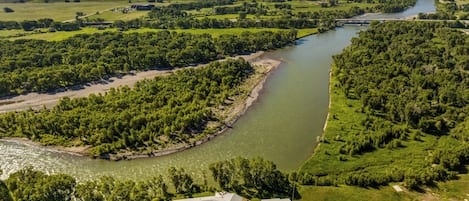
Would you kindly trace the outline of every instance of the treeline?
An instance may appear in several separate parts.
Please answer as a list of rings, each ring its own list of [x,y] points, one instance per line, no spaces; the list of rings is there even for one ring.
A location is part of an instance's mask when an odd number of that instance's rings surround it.
[[[172,167],[168,169],[166,177],[159,175],[143,181],[119,180],[109,176],[105,176],[96,180],[79,183],[70,175],[64,174],[48,175],[42,172],[34,170],[30,166],[12,174],[5,180],[0,182],[0,199],[4,201],[22,200],[35,201],[65,201],[69,200],[90,201],[102,200],[111,201],[123,200],[130,201],[140,201],[171,200],[179,198],[188,197],[201,192],[213,192],[219,188],[208,185],[207,181],[208,179],[204,173],[203,177],[204,183],[200,184],[196,183],[190,174],[181,168],[176,168]],[[235,192],[246,198],[257,198],[288,197],[292,189],[287,174],[279,171],[272,162],[259,158],[251,159],[238,158],[228,161],[223,161],[210,165],[213,178],[216,180],[220,173],[224,173],[229,170],[221,170],[216,167],[228,165],[232,168],[228,171],[242,174],[236,177],[242,177],[250,180],[242,183],[236,184],[237,189],[243,188],[243,190]],[[221,187],[222,190],[236,190]],[[171,186],[174,191],[169,190]],[[264,187],[273,187],[267,189]],[[295,194],[299,197],[298,193]]]
[[[352,44],[339,55],[334,56],[335,67],[332,75],[337,82],[334,86],[348,100],[357,102],[357,106],[350,104],[351,110],[367,117],[354,124],[342,127],[324,140],[328,147],[335,147],[317,152],[315,157],[330,157],[336,155],[335,159],[330,159],[336,165],[341,164],[349,170],[328,170],[325,166],[317,167],[311,162],[298,176],[298,181],[305,184],[328,185],[345,184],[363,186],[376,186],[385,185],[391,182],[403,182],[411,189],[434,182],[455,179],[458,172],[464,170],[464,166],[469,162],[468,125],[469,119],[467,119],[469,95],[467,72],[469,68],[469,36],[445,23],[427,22],[389,22],[380,24],[374,23],[369,30],[360,33],[358,38],[352,39]],[[406,149],[412,159],[412,164],[402,165],[404,159],[393,156],[388,159],[377,159],[373,162],[361,162],[350,158],[367,153],[368,157],[382,157],[383,149],[395,150]],[[335,121],[341,121],[340,113],[330,117]],[[428,147],[428,155],[426,150],[421,147]],[[307,171],[313,169],[321,171]],[[429,139],[434,139],[434,144]]]
[[[209,34],[198,35],[165,31],[153,33],[137,33],[127,34],[112,32],[100,34],[78,35],[62,41],[52,42],[40,40],[25,40],[3,41],[0,45],[0,96],[30,92],[42,92],[89,82],[107,78],[117,73],[126,73],[132,70],[153,69],[161,69],[199,63],[204,63],[231,55],[249,53],[257,51],[279,48],[295,42],[296,36],[296,30],[281,32],[275,32],[266,31],[255,33],[246,32],[239,35],[222,35],[214,39]]]
[[[77,22],[57,22],[53,20],[48,18],[43,18],[45,19],[33,20],[26,20],[21,22],[11,21],[0,21],[0,30],[4,30],[5,29],[9,30],[16,29],[22,29],[26,31],[32,31],[39,28],[47,28],[51,29],[48,31],[71,31],[80,30],[80,27],[83,26],[79,21]]]
[[[203,1],[192,2],[184,3],[173,3],[167,6],[169,8],[174,8],[178,10],[193,10],[205,8],[210,8],[216,6],[230,5],[237,1],[235,0],[205,0]]]
[[[136,29],[140,28],[169,29],[196,29],[219,28],[270,28],[291,29],[295,29],[314,28],[318,26],[318,20],[312,20],[297,18],[291,19],[275,18],[267,20],[263,19],[262,20],[248,19],[239,20],[233,21],[229,19],[222,19],[204,18],[200,19],[192,18],[176,18],[171,20],[162,20],[146,21],[141,19],[137,19],[129,21],[117,21],[112,25],[120,30]]]
[[[435,13],[419,13],[418,18],[421,19],[429,19],[450,20],[468,20],[469,18],[469,4],[463,4],[459,5],[454,1],[446,1],[442,2],[436,2],[437,6],[437,12]]]
[[[277,169],[275,164],[271,161],[267,161],[261,158],[257,158],[249,160],[242,158],[236,158],[230,160],[222,161],[212,164],[209,167],[214,179],[219,185],[221,189],[231,192],[235,192],[239,194],[247,196],[249,198],[254,197],[258,198],[275,197],[289,197],[293,188],[288,176]]]
[[[0,114],[0,136],[10,136],[25,137],[46,145],[82,146],[89,145],[91,155],[106,158],[111,154],[122,152],[152,153],[175,144],[189,144],[207,135],[217,131],[218,127],[208,126],[209,122],[224,121],[212,109],[226,104],[225,99],[245,92],[239,87],[254,71],[250,64],[242,59],[219,62],[212,62],[208,66],[197,69],[190,69],[178,70],[175,74],[138,82],[133,89],[125,86],[116,89],[112,89],[104,94],[93,94],[86,98],[64,98],[51,110],[44,109],[37,111],[32,110]]]
[[[217,15],[232,14],[237,14],[241,12],[243,12],[247,14],[266,15],[268,11],[267,7],[257,3],[258,2],[247,3],[249,2],[244,2],[242,5],[238,6],[218,6],[213,8],[213,14]]]

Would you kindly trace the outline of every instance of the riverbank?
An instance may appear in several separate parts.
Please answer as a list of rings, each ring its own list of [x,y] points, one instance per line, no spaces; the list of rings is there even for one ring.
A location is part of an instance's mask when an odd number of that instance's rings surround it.
[[[280,65],[282,61],[266,58],[261,58],[265,53],[261,51],[248,55],[238,56],[232,58],[242,58],[250,63],[255,67],[255,72],[241,87],[248,93],[244,93],[240,96],[229,98],[233,100],[229,107],[223,108],[222,121],[219,121],[220,125],[216,127],[218,131],[214,133],[187,143],[171,145],[167,148],[147,153],[141,153],[127,152],[100,156],[99,158],[113,160],[132,159],[167,155],[179,152],[204,143],[221,134],[232,126],[247,110],[257,99],[265,81],[272,70]],[[46,97],[42,99],[25,100],[15,103],[17,107],[23,103],[23,105],[31,101],[36,101],[40,103],[45,101],[50,104],[45,106],[50,109],[58,102],[60,98],[64,97],[73,93],[73,98],[86,96],[92,93],[103,93],[116,85],[116,83],[127,83],[123,85],[133,86],[138,80],[152,78],[147,76],[153,75],[156,76],[163,76],[178,70],[174,70],[143,72],[137,73],[132,76],[125,76],[116,81],[88,86],[83,89],[74,91],[68,91],[55,94],[34,94],[35,97],[40,96]],[[7,137],[0,140],[5,141],[43,147],[52,150],[76,155],[89,156],[89,146],[85,147],[43,146],[38,143],[24,138]],[[5,99],[0,101],[0,103],[6,101],[13,102],[18,100]],[[1,104],[0,108],[11,104]],[[202,67],[206,65],[199,65],[193,68]],[[31,95],[30,94],[20,97],[25,98]],[[24,107],[21,109],[28,109]]]

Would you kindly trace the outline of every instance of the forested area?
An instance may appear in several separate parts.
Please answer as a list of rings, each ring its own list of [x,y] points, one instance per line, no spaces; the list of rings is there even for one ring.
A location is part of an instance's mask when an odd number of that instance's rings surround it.
[[[70,175],[64,174],[48,175],[42,172],[35,170],[31,167],[27,167],[12,174],[4,181],[0,180],[0,200],[5,201],[21,200],[36,201],[66,201],[70,200],[87,201],[111,201],[124,200],[129,201],[172,200],[176,198],[191,197],[195,194],[203,192],[212,192],[221,188],[212,186],[207,183],[208,177],[204,174],[203,179],[203,183],[197,183],[191,175],[181,168],[176,168],[172,167],[168,169],[166,177],[159,175],[141,181],[119,180],[109,176],[104,176],[98,179],[92,181],[78,182]],[[210,165],[213,179],[220,181],[227,178],[232,186],[229,190],[234,190],[240,195],[247,198],[270,198],[279,196],[286,197],[291,193],[292,188],[288,179],[288,175],[278,170],[272,162],[259,158],[250,159],[240,158],[236,158],[228,161],[222,161]],[[238,178],[244,179],[243,183],[235,183]],[[228,190],[225,185],[221,190]],[[229,166],[229,170],[223,168]]]
[[[331,114],[325,136],[319,140],[323,142],[312,158],[303,167],[298,177],[299,181],[306,184],[327,185],[343,184],[363,186],[375,186],[384,185],[390,182],[404,182],[409,188],[417,188],[421,185],[438,181],[457,178],[457,173],[466,171],[464,166],[469,163],[468,122],[469,81],[468,77],[469,63],[469,36],[459,30],[448,27],[445,23],[415,22],[388,22],[380,24],[375,23],[366,31],[360,33],[358,38],[354,38],[351,45],[338,55],[334,56],[335,66],[332,73],[332,103]]]
[[[219,115],[212,109],[230,105],[225,100],[236,95],[246,94],[247,89],[238,87],[254,72],[254,68],[246,61],[242,59],[213,62],[199,69],[185,69],[176,71],[173,75],[155,77],[153,80],[138,81],[132,90],[126,86],[110,90],[104,94],[93,94],[86,98],[64,98],[52,109],[33,110],[5,113],[0,115],[0,136],[7,136],[26,137],[34,141],[38,141],[45,145],[84,146],[92,146],[89,151],[92,156],[109,157],[108,154],[115,154],[120,152],[132,152],[151,154],[175,144],[189,144],[219,130],[218,126],[222,126],[225,117]],[[209,122],[215,122],[208,126]]]
[[[226,34],[215,38],[207,34],[202,35],[164,31],[153,33],[138,33],[126,34],[115,32],[108,32],[101,34],[81,34],[62,41],[25,40],[3,41],[0,45],[0,96],[19,94],[30,92],[44,92],[64,87],[77,85],[108,78],[118,73],[127,73],[133,70],[156,69],[164,69],[200,63],[205,63],[231,55],[251,53],[256,51],[273,49],[283,47],[295,41],[296,37],[296,29],[282,32],[275,32],[266,31],[255,33],[246,32],[239,35],[230,35]]]

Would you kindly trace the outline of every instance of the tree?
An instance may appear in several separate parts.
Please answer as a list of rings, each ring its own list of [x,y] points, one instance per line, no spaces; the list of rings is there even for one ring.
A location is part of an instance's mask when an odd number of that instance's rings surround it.
[[[14,12],[14,10],[8,7],[4,7],[3,9],[5,13],[10,13]]]
[[[15,200],[47,201],[50,200],[62,200],[66,201],[72,199],[73,190],[76,183],[75,179],[68,175],[62,174],[48,176],[41,172],[33,170],[31,166],[21,170],[10,175],[10,176],[6,181],[7,186]]]
[[[176,169],[178,168],[172,167],[168,169],[168,174],[170,179],[176,190],[176,193],[180,194],[183,193],[192,193],[193,184],[193,180],[191,176],[188,174],[184,172],[186,171],[182,168]]]
[[[26,20],[22,22],[21,23],[22,28],[26,31],[31,31],[36,28],[38,28],[38,26],[37,21],[33,20]]]

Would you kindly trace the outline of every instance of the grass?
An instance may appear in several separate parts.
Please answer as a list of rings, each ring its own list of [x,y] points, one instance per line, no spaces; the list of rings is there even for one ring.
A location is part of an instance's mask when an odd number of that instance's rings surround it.
[[[414,200],[423,196],[419,193],[411,192],[397,192],[390,186],[385,186],[378,189],[370,188],[363,188],[351,186],[341,186],[337,187],[329,186],[299,186],[299,192],[301,196],[300,200],[305,201],[317,200],[326,201],[333,201],[342,200],[353,201],[376,200],[397,201]]]
[[[102,33],[108,31],[116,31],[116,29],[113,29],[99,30],[95,28],[83,28],[83,29],[76,31],[67,32],[63,31],[52,32],[42,33],[37,33],[19,37],[10,38],[10,40],[23,39],[36,39],[52,41],[58,41],[67,39],[78,34],[83,34]],[[2,32],[4,31],[0,31],[0,33]]]
[[[439,195],[442,199],[447,200],[460,200],[469,199],[469,177],[468,173],[463,175],[459,175],[461,179],[455,180],[453,180],[445,182],[438,182],[436,186],[429,190]],[[465,167],[469,169],[469,166]]]
[[[78,34],[86,34],[101,33],[109,31],[117,31],[117,29],[112,28],[108,28],[104,30],[99,30],[95,28],[91,28],[82,28],[81,30],[68,32],[61,31],[55,32],[40,33],[30,32],[26,32],[22,30],[0,30],[0,38],[5,37],[9,37],[10,40],[25,39],[38,39],[52,41],[58,41],[63,40],[69,38]],[[268,28],[231,28],[227,29],[181,29],[171,30],[169,31],[183,32],[195,34],[210,34],[214,37],[224,34],[240,34],[247,31],[251,32],[270,31],[276,32],[277,31],[281,31],[284,29]],[[317,28],[312,28],[308,29],[302,29],[298,30],[298,38],[317,33]],[[153,32],[164,31],[161,29],[140,28],[142,29],[134,29],[124,32],[127,33],[134,33]],[[13,37],[19,34],[26,34],[23,36]]]
[[[392,188],[392,184],[388,186],[384,186],[379,188],[364,188],[352,186],[346,186],[344,185],[336,187],[332,186],[299,186],[299,192],[301,196],[301,200],[307,201],[312,200],[329,200],[333,201],[338,200],[359,201],[366,200],[385,200],[389,201],[422,200],[460,200],[469,199],[469,174],[465,174],[460,176],[461,179],[444,182],[437,182],[433,187],[425,187],[424,192],[409,191],[405,189],[403,192],[397,192]]]
[[[0,30],[0,38],[10,37],[23,35],[29,33],[22,30]]]
[[[456,4],[458,5],[469,4],[469,0],[456,0]]]
[[[99,19],[104,19],[104,21],[114,21],[119,20],[128,21],[134,19],[143,17],[147,15],[149,11],[134,11],[127,13],[123,13],[118,11],[114,12],[114,11],[109,10],[98,14],[87,17],[87,19],[96,19],[101,18]]]
[[[7,7],[11,8],[16,12],[10,13],[0,12],[0,19],[3,21],[14,21],[35,20],[43,18],[50,18],[59,21],[72,20],[76,17],[76,12],[82,12],[86,14],[95,14],[97,11],[102,12],[105,10],[111,9],[115,7],[120,7],[129,5],[127,1],[104,1],[100,2],[92,2],[70,3],[61,2],[47,3],[18,3],[14,4],[10,3],[0,3],[0,7]]]

